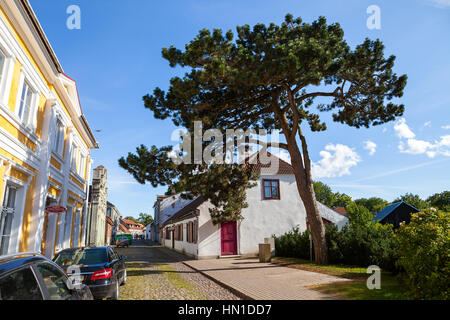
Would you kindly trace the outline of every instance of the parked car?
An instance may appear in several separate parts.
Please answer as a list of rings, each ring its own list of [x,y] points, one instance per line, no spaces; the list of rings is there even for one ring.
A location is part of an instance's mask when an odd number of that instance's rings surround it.
[[[125,264],[126,256],[120,256],[110,245],[103,247],[86,247],[66,249],[58,252],[53,261],[57,264],[75,279],[89,287],[95,299],[101,299],[105,298],[115,300],[119,299],[119,286],[125,284],[127,276]]]
[[[93,300],[93,296],[88,286],[84,285],[74,286],[64,271],[56,264],[49,259],[37,253],[19,253],[0,257],[0,300]]]
[[[129,240],[127,239],[119,240],[118,238],[116,241],[116,247],[128,247],[129,245]]]

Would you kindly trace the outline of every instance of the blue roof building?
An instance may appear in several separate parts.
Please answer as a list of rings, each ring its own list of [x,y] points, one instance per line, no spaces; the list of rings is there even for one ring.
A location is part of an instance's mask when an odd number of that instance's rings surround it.
[[[394,203],[385,207],[382,211],[379,212],[373,220],[379,222],[383,224],[393,224],[394,228],[398,228],[403,221],[408,225],[411,219],[411,214],[421,211],[403,201],[400,202]]]

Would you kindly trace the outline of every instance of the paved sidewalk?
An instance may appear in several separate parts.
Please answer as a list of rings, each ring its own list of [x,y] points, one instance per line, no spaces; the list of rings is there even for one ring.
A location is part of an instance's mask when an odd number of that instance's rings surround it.
[[[184,261],[183,263],[211,278],[223,285],[233,290],[248,299],[261,300],[333,300],[338,298],[305,288],[309,286],[340,281],[350,281],[346,279],[318,273],[279,266],[269,263],[261,263],[256,259],[229,258],[231,259],[197,260]]]

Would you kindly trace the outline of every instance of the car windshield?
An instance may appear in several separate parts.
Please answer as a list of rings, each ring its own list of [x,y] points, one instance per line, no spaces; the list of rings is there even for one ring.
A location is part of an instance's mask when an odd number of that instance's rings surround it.
[[[74,250],[64,251],[58,254],[54,261],[54,262],[63,267],[73,265],[89,265],[107,263],[107,254],[106,249],[102,248],[100,249],[78,249]]]

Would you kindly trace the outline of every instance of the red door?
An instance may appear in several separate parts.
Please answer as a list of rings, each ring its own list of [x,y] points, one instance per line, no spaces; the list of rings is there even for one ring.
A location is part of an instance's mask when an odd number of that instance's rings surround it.
[[[237,226],[236,222],[227,222],[221,224],[221,255],[236,255],[237,253],[237,230],[236,226]]]

